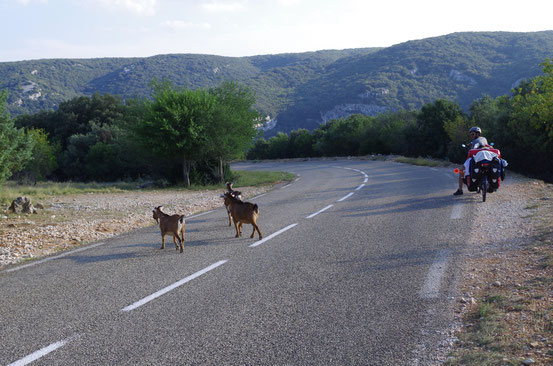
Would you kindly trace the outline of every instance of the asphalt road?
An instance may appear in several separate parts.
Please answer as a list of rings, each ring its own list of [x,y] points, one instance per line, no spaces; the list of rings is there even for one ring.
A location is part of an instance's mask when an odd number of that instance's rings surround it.
[[[465,246],[466,229],[470,224],[470,201],[452,197],[457,182],[450,169],[421,167],[385,162],[337,160],[309,162],[238,164],[233,169],[284,170],[296,173],[297,179],[249,201],[257,203],[261,211],[259,223],[264,239],[250,239],[252,225],[245,225],[242,238],[235,238],[224,208],[188,218],[184,253],[180,254],[169,239],[165,250],[158,250],[161,242],[158,228],[153,226],[41,260],[0,271],[0,365],[33,363],[39,365],[330,365],[426,365],[433,357],[450,323],[458,269],[458,259]]]

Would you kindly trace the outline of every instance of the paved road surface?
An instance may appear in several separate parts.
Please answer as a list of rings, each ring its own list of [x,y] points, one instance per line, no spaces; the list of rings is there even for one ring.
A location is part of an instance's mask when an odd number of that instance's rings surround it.
[[[296,173],[297,179],[251,200],[261,208],[259,224],[265,239],[250,239],[251,225],[245,225],[243,237],[236,239],[223,208],[188,219],[184,254],[178,253],[171,244],[161,251],[158,229],[153,226],[26,265],[15,266],[0,272],[0,365],[23,365],[32,361],[38,365],[158,365],[162,364],[211,365],[428,365],[450,323],[456,283],[457,259],[465,247],[464,232],[469,223],[469,201],[452,197],[457,182],[450,169],[421,167],[385,162],[336,160],[308,162],[237,164],[234,169],[284,170]]]

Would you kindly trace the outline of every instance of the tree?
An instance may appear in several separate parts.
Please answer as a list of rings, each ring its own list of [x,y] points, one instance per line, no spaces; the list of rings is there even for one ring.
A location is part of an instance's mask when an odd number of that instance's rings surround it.
[[[32,157],[33,141],[31,137],[25,133],[23,129],[16,128],[12,119],[11,119],[7,110],[7,92],[0,90],[0,185],[15,172],[22,170]]]
[[[253,145],[248,151],[246,155],[247,159],[264,159],[268,158],[268,151],[269,145],[265,138],[261,137],[257,139],[256,139]]]
[[[517,145],[518,154],[514,160],[519,167],[526,171],[549,180],[553,180],[553,172],[550,168],[553,157],[553,59],[546,59],[541,65],[544,75],[534,78],[525,90],[519,89],[511,100],[512,114],[507,126],[510,133],[517,137],[513,144]],[[528,161],[533,162],[528,165]]]
[[[291,157],[302,157],[302,158],[314,156],[313,145],[314,138],[307,129],[299,129],[291,131],[289,138],[290,138],[290,151]]]
[[[289,152],[288,154],[290,144],[290,140],[288,135],[279,131],[276,136],[271,137],[268,141],[267,158],[272,159],[276,159],[285,158],[289,157]]]
[[[208,141],[207,128],[214,118],[216,103],[216,96],[204,90],[192,90],[181,88],[173,88],[169,82],[154,83],[154,90],[153,99],[145,102],[145,117],[136,125],[135,130],[145,148],[150,150],[156,155],[169,158],[175,158],[180,157],[182,164],[182,171],[184,180],[189,187],[191,185],[190,176],[191,166],[197,161],[201,160],[205,151],[205,145]]]
[[[16,178],[20,180],[27,180],[35,183],[38,181],[44,180],[58,167],[57,156],[59,153],[60,147],[58,143],[51,144],[48,138],[48,134],[41,129],[29,129],[26,133],[33,142],[32,157],[30,161],[23,170],[16,173]]]
[[[219,87],[211,89],[209,93],[216,97],[216,104],[213,119],[206,127],[207,142],[205,146],[205,153],[208,158],[215,158],[218,162],[218,178],[223,183],[225,174],[223,169],[225,161],[235,158],[243,157],[247,148],[251,146],[253,140],[258,134],[255,124],[260,120],[260,115],[253,107],[255,100],[255,95],[249,88],[232,81],[227,81],[222,83]]]
[[[419,147],[415,150],[421,155],[428,155],[441,158],[445,156],[450,139],[444,128],[445,121],[454,121],[459,116],[465,116],[458,103],[442,99],[438,99],[433,103],[424,105],[417,117],[418,133],[416,141]]]

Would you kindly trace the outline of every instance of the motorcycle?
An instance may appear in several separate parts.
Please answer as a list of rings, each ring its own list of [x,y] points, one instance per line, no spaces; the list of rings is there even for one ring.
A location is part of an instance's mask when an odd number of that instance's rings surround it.
[[[500,150],[494,148],[493,143],[492,144],[469,150],[467,156],[467,161],[469,162],[468,173],[465,171],[465,181],[468,191],[481,193],[483,202],[487,201],[486,200],[487,193],[492,193],[499,189],[501,181],[505,179],[505,173],[504,168],[508,165],[506,160],[502,159]],[[455,169],[454,173],[460,173],[459,169]],[[466,148],[466,144],[461,146]]]

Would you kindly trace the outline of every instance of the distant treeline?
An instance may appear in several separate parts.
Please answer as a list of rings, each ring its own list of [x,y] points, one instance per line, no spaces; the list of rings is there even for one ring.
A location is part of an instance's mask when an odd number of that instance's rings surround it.
[[[458,163],[466,159],[466,150],[461,145],[470,141],[468,131],[471,126],[480,126],[486,138],[502,151],[502,156],[510,163],[509,168],[522,173],[553,182],[553,60],[548,59],[541,64],[544,74],[529,81],[524,81],[510,94],[495,99],[485,95],[471,104],[469,113],[465,113],[457,103],[441,99],[425,105],[418,111],[402,111],[375,116],[353,115],[346,118],[330,121],[311,132],[304,129],[293,130],[289,135],[281,133],[266,140],[261,137],[247,153],[247,159],[266,159],[332,156],[359,156],[371,154],[396,154],[413,157],[431,157],[445,159]]]
[[[228,160],[242,158],[257,133],[255,126],[259,121],[259,114],[253,109],[254,97],[250,89],[234,82],[224,82],[217,88],[195,90],[175,88],[168,81],[153,83],[154,91],[151,98],[142,100],[135,99],[125,100],[109,94],[77,97],[62,103],[56,111],[45,111],[30,115],[23,115],[11,120],[6,108],[7,92],[0,92],[0,184],[9,178],[33,183],[38,180],[73,181],[97,181],[106,182],[126,180],[143,180],[165,185],[183,182],[189,185],[221,182],[230,179]]]

